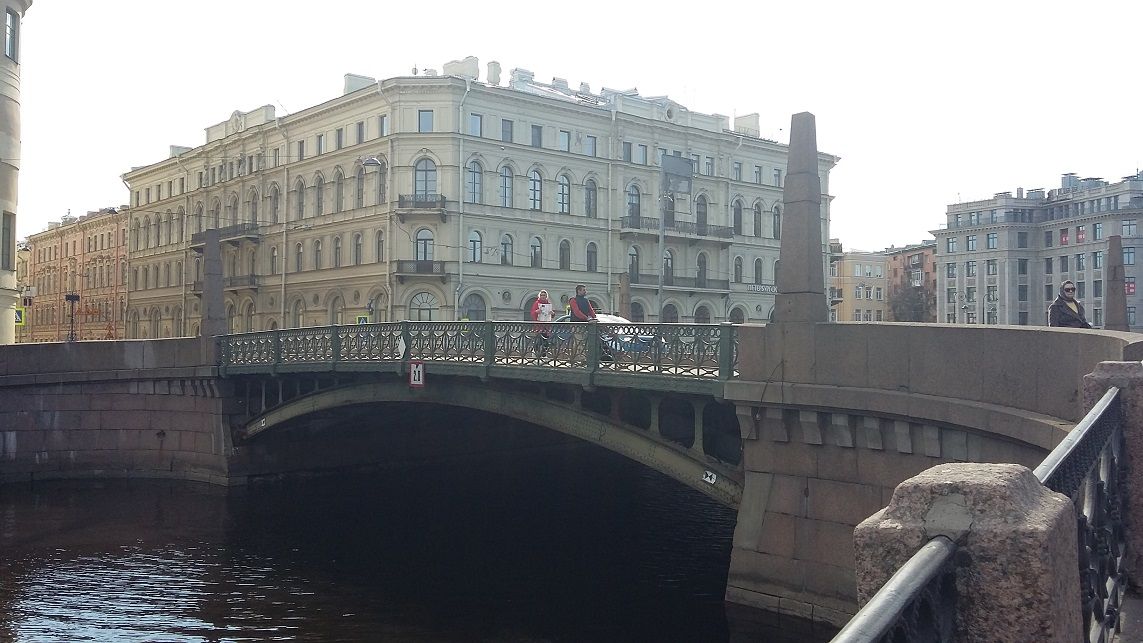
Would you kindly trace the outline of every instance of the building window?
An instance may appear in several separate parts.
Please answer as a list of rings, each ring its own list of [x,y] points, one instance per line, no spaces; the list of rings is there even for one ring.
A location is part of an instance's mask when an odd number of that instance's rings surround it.
[[[295,247],[295,272],[301,272],[303,268],[304,251],[302,243],[297,243]]]
[[[414,253],[416,261],[433,261],[434,241],[432,232],[427,229],[421,229],[416,233]]]
[[[502,166],[500,173],[500,195],[502,207],[513,207],[513,175],[510,166]]]
[[[418,132],[423,133],[429,133],[433,132],[434,125],[433,120],[433,110],[418,110]]]
[[[998,261],[995,259],[986,260],[986,274],[990,276],[994,276],[998,274]]]
[[[16,62],[19,62],[19,42],[20,16],[13,10],[9,8],[6,12],[6,19],[4,41],[4,55]]]
[[[1137,236],[1137,229],[1136,220],[1123,220],[1122,223],[1122,237]]]
[[[500,263],[503,265],[513,265],[513,240],[511,236],[507,234],[503,234],[501,241],[501,259]]]
[[[533,170],[529,175],[529,199],[530,209],[538,211],[542,210],[542,178],[538,170]]]
[[[564,214],[570,214],[570,193],[571,189],[570,180],[566,175],[560,175],[557,179],[557,212]]]
[[[713,157],[706,157],[705,164],[705,174],[708,176],[714,176],[714,161]]]
[[[542,268],[542,240],[538,237],[532,237],[530,245],[530,266],[533,268]]]
[[[321,240],[315,240],[313,244],[314,254],[314,259],[313,268],[317,270],[322,268],[322,244]]]
[[[483,169],[480,163],[476,161],[473,161],[469,164],[466,183],[466,195],[468,203],[482,203],[482,183]]]
[[[1025,284],[1020,284],[1018,286],[1018,290],[1017,301],[1024,302],[1028,301],[1028,286]]]
[[[975,277],[977,273],[976,266],[976,261],[968,261],[964,263],[966,268],[965,275],[967,277]]]
[[[570,132],[565,130],[559,130],[558,140],[559,150],[567,152],[570,152]]]
[[[315,207],[315,217],[324,214],[324,181],[322,177],[318,176],[315,181],[314,187]]]
[[[1093,269],[1098,270],[1103,268],[1103,251],[1094,251],[1092,254]]]
[[[1135,277],[1132,276],[1124,277],[1125,281],[1125,294],[1128,296],[1133,296],[1136,290]]]
[[[991,250],[996,249],[998,244],[998,233],[988,233],[986,236],[986,248]]]
[[[734,234],[739,235],[743,234],[742,214],[743,208],[742,201],[736,200],[733,206],[732,225]]]
[[[340,237],[335,237],[333,245],[333,268],[340,268],[342,264],[342,241]]]
[[[1021,232],[1017,232],[1017,248],[1028,248],[1028,233],[1024,231],[1019,231]]]
[[[948,237],[946,240],[946,252],[951,253],[957,252],[957,237]]]
[[[305,141],[298,141],[296,148],[297,152],[295,160],[300,161],[305,159]],[[214,168],[212,168],[212,183],[214,183]]]
[[[735,283],[742,283],[743,279],[743,258],[739,256],[734,258],[733,273],[733,278]]]
[[[597,203],[597,187],[595,181],[589,179],[585,184],[584,190],[585,200],[585,215],[590,218],[594,218],[598,216]]]
[[[874,299],[878,301],[883,300],[883,287],[874,287]]]
[[[1053,268],[1054,262],[1053,258],[1044,258],[1044,274],[1053,274]]]
[[[324,134],[318,134],[316,137],[316,154],[320,155],[324,153]]]
[[[477,231],[471,231],[468,239],[469,249],[469,262],[474,263],[480,263],[482,260],[482,235]]]
[[[485,301],[482,296],[476,293],[472,293],[465,297],[463,308],[464,318],[470,321],[485,321],[487,318]]]
[[[646,165],[648,160],[648,146],[643,144],[639,144],[636,150],[636,155],[634,161],[635,163],[640,164]]]
[[[1069,272],[1068,259],[1070,258],[1067,255],[1059,257],[1059,273],[1065,273]]]
[[[388,115],[380,115],[378,118],[379,132],[379,136],[383,137],[390,134],[389,121]],[[431,114],[430,116],[430,123],[431,121]]]
[[[1103,280],[1093,280],[1093,298],[1102,298],[1103,294]]]
[[[590,272],[596,272],[598,269],[598,250],[595,243],[588,243],[586,250],[586,269]]]
[[[1093,223],[1093,240],[1101,240],[1104,238],[1103,229],[1103,223]]]
[[[762,219],[761,204],[756,203],[753,208],[753,217],[754,237],[762,237]]]
[[[1101,308],[1093,308],[1093,318],[1092,322],[1093,326],[1099,327],[1103,325],[1103,312]]]
[[[631,217],[639,217],[641,214],[641,195],[638,186],[633,184],[627,189],[627,215]]]
[[[1132,306],[1127,307],[1128,323],[1129,326],[1134,326],[1136,323],[1136,307]]]
[[[385,257],[385,238],[384,231],[378,231],[375,237],[375,261],[379,263],[384,261]]]
[[[591,157],[597,156],[597,137],[589,135],[585,137],[584,154]]]
[[[437,189],[436,167],[434,162],[430,159],[425,158],[418,161],[415,165],[415,197],[420,200],[426,201],[435,200]]]
[[[1076,244],[1085,242],[1086,235],[1085,226],[1081,225],[1076,227],[1075,240]]]
[[[977,248],[977,239],[976,235],[967,235],[966,238],[966,251],[975,251]]]
[[[1123,255],[1123,266],[1135,265],[1135,247],[1122,247]]]
[[[1064,228],[1059,230],[1059,246],[1069,245],[1069,228]]]
[[[353,242],[352,257],[353,265],[360,265],[362,262],[363,240],[362,235],[359,233],[354,235]]]
[[[415,321],[432,321],[435,312],[439,306],[439,302],[435,296],[428,292],[420,292],[413,296],[409,304],[410,314],[410,318]]]
[[[946,278],[956,278],[956,271],[957,263],[946,263]]]
[[[531,146],[538,148],[542,147],[542,131],[543,129],[541,125],[531,125]]]
[[[957,290],[954,288],[948,288],[946,291],[946,303],[956,303],[957,299]]]
[[[571,270],[571,246],[569,240],[562,240],[559,247],[559,266],[561,270]]]
[[[469,121],[469,134],[474,136],[481,137],[483,132],[482,125],[483,119],[482,115],[473,113],[475,114],[470,114]]]
[[[772,209],[773,219],[773,239],[781,239],[781,214],[779,206],[775,204]]]
[[[1044,231],[1044,247],[1047,248],[1053,247],[1053,235],[1052,231]]]
[[[512,120],[502,119],[502,133],[501,140],[504,142],[513,142],[513,129],[514,123]]]
[[[737,161],[733,163],[732,170],[732,175],[734,180],[738,181],[742,181],[742,163]]]
[[[632,149],[632,143],[628,142],[622,142],[622,160],[627,162],[631,162],[633,157]]]
[[[365,142],[365,123],[366,122],[362,121],[357,122],[355,127],[356,131],[356,143],[360,144]]]

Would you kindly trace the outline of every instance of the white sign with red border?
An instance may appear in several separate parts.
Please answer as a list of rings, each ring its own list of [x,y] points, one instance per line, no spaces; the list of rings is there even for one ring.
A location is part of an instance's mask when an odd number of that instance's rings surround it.
[[[425,369],[423,361],[409,361],[409,386],[412,388],[423,388],[425,385]]]

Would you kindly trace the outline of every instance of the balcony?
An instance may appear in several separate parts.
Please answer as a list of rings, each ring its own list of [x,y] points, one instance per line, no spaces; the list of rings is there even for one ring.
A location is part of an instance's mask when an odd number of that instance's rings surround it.
[[[447,200],[443,194],[427,193],[420,193],[416,194],[405,194],[399,195],[398,201],[397,218],[403,224],[408,216],[436,215],[440,217],[441,222],[447,222]]]
[[[413,277],[422,277],[426,276],[435,277],[439,277],[442,283],[446,282],[448,278],[446,270],[446,262],[442,261],[420,260],[398,260],[395,273],[400,283],[404,283],[406,278]]]
[[[229,226],[218,229],[219,237],[220,241],[237,245],[244,240],[255,242],[259,242],[258,224],[254,223],[243,223]],[[206,231],[192,234],[191,239],[191,248],[200,252],[205,244]]]
[[[224,278],[223,286],[225,290],[256,290],[258,286],[257,275],[241,275],[239,276],[233,276]]]
[[[679,221],[669,217],[664,223],[663,227],[666,236],[687,238],[693,240],[697,237],[721,239],[729,243],[735,233],[732,227],[685,221]],[[620,234],[642,234],[657,235],[661,219],[636,215],[621,217],[620,224]]]
[[[667,273],[663,277],[663,288],[707,289],[712,290],[729,290],[730,285],[728,279],[715,279],[695,277],[683,277]],[[650,287],[654,288],[658,286],[659,280],[659,275],[650,273],[635,273],[627,270],[629,284],[633,286]]]

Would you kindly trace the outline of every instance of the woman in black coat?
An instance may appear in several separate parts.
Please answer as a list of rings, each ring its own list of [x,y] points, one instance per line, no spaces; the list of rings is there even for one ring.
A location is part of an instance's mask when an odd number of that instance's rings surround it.
[[[1086,319],[1083,305],[1075,297],[1076,287],[1072,281],[1068,280],[1062,283],[1057,297],[1048,309],[1049,315],[1048,325],[1051,327],[1092,328]]]

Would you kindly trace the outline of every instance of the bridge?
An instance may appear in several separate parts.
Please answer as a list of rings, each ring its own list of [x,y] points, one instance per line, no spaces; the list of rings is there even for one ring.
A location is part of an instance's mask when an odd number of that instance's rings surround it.
[[[978,500],[1000,491],[972,485],[993,478],[1011,481],[1011,499],[1053,493],[1024,478],[1070,435],[1112,381],[1122,391],[1126,452],[1143,447],[1143,419],[1137,418],[1143,373],[1121,374],[1143,360],[1143,336],[1129,333],[1017,327],[874,323],[828,323],[826,314],[814,148],[801,114],[795,117],[786,189],[786,216],[774,319],[769,325],[551,324],[552,344],[542,359],[532,351],[536,328],[532,322],[408,322],[294,329],[225,335],[215,229],[205,232],[204,338],[21,345],[0,347],[0,482],[76,477],[169,477],[231,486],[269,475],[513,448],[457,426],[444,427],[430,438],[402,427],[414,407],[473,409],[523,423],[536,437],[589,441],[662,472],[738,510],[726,594],[727,600],[838,625],[846,623],[902,563],[926,546],[925,514],[906,525],[907,509],[923,506],[915,495],[948,496],[948,483],[925,472],[963,471],[953,496]],[[997,552],[975,549],[970,530],[948,530],[967,558],[996,559]],[[1055,614],[1081,602],[1078,581],[1056,592]],[[936,508],[935,517],[959,516],[968,500]],[[1126,517],[1143,516],[1142,502],[1126,505]],[[409,386],[411,370],[423,373],[423,387]],[[1063,635],[1023,640],[1075,640],[1067,626]],[[1041,549],[1064,552],[1062,535]],[[365,420],[361,430],[347,430],[347,417]],[[1064,562],[1078,569],[1076,546]]]

